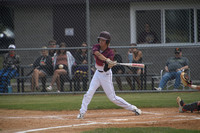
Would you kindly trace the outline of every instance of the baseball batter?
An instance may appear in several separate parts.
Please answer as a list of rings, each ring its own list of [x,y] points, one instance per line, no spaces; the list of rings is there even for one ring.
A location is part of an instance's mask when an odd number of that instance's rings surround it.
[[[117,105],[126,109],[134,112],[136,116],[137,115],[140,115],[142,111],[135,106],[130,104],[120,97],[115,95],[114,87],[112,81],[112,73],[111,69],[115,64],[116,66],[116,61],[112,61],[114,56],[113,51],[108,47],[110,43],[111,37],[110,38],[110,33],[106,31],[102,31],[98,37],[98,44],[95,44],[93,47],[92,51],[96,61],[95,68],[96,66],[96,70],[90,84],[89,88],[87,92],[84,96],[83,98],[81,107],[80,112],[77,117],[79,119],[83,119],[85,114],[87,110],[87,108],[94,94],[98,87],[102,86],[103,89],[110,101],[111,101]]]

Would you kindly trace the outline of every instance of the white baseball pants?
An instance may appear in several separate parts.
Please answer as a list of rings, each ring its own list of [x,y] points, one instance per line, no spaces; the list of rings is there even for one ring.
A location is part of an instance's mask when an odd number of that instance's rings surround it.
[[[102,86],[103,89],[110,101],[111,101],[117,105],[128,110],[134,111],[133,110],[137,109],[137,107],[133,105],[130,104],[120,97],[115,94],[114,88],[112,80],[112,73],[111,69],[106,72],[99,72],[97,69],[91,81],[89,88],[87,92],[84,96],[82,101],[81,110],[80,108],[80,113],[86,113],[89,103],[90,103],[93,96],[95,92],[98,88],[98,87]]]

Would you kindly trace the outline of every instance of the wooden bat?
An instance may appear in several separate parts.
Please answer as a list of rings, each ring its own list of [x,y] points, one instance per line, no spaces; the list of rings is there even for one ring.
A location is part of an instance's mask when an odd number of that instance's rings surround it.
[[[144,64],[136,63],[117,63],[117,65],[129,66],[130,67],[144,68],[146,66]]]

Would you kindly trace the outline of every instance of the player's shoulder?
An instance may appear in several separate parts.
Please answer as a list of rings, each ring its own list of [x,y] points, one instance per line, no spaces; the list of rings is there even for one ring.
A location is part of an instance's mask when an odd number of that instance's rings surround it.
[[[93,47],[100,47],[100,44],[98,43],[96,44],[94,44]]]

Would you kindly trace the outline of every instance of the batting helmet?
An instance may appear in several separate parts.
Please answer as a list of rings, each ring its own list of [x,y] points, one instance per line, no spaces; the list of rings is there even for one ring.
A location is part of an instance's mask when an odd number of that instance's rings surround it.
[[[103,31],[99,34],[98,39],[98,43],[100,38],[101,39],[106,40],[106,44],[109,44],[111,39],[110,33],[106,31]]]

